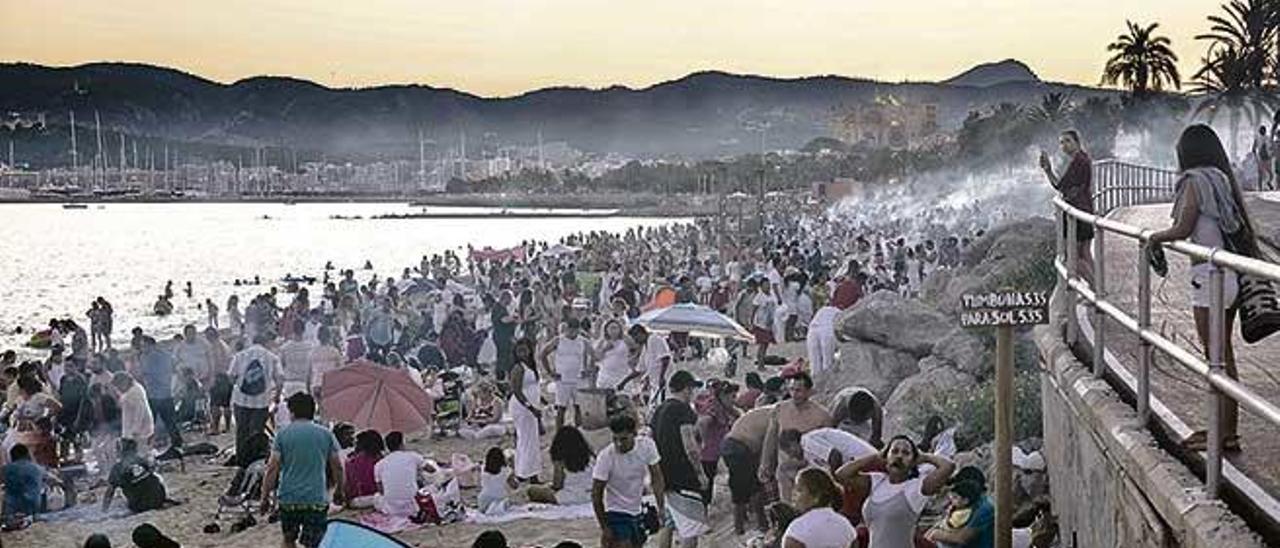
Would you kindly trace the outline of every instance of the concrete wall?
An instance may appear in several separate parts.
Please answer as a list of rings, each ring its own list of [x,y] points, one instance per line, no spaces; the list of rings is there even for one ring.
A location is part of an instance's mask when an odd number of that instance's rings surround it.
[[[1185,466],[1160,449],[1139,422],[1135,411],[1121,401],[1104,381],[1094,379],[1062,342],[1060,327],[1050,326],[1038,328],[1034,336],[1042,359],[1042,399],[1044,422],[1044,453],[1049,469],[1054,512],[1060,524],[1059,545],[1065,548],[1137,547],[1239,548],[1263,546],[1261,540],[1221,503],[1208,497],[1201,483]]]

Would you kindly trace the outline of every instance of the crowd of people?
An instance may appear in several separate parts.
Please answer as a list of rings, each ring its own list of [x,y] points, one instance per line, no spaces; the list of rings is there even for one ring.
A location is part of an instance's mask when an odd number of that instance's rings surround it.
[[[885,431],[880,401],[867,389],[844,386],[829,402],[814,399],[815,385],[837,366],[836,318],[868,294],[884,290],[917,297],[931,274],[964,265],[966,250],[990,227],[980,204],[939,205],[909,219],[887,215],[871,200],[848,209],[775,213],[754,236],[723,232],[709,220],[615,233],[581,232],[554,244],[529,242],[505,251],[434,254],[390,277],[327,268],[316,286],[269,287],[242,306],[237,295],[212,311],[203,330],[189,324],[180,335],[161,340],[136,328],[123,352],[111,346],[113,312],[106,299],[95,299],[89,312],[90,335],[70,319],[55,320],[47,357],[20,362],[13,351],[0,356],[0,378],[5,390],[5,522],[19,528],[44,511],[53,488],[74,492],[74,466],[91,463],[105,487],[104,509],[120,489],[131,512],[174,505],[158,463],[198,453],[193,439],[234,432],[232,467],[262,467],[261,507],[279,514],[285,546],[317,546],[332,504],[406,518],[422,518],[419,492],[429,459],[405,446],[405,432],[356,429],[325,414],[325,376],[356,364],[400,369],[436,403],[448,398],[452,377],[467,379],[458,432],[489,444],[479,474],[476,512],[494,514],[520,501],[593,506],[604,547],[640,547],[654,530],[661,546],[694,546],[710,532],[708,513],[721,468],[726,471],[735,533],[761,532],[761,545],[796,547],[990,546],[993,512],[980,469],[955,470],[934,428],[922,441]],[[718,343],[680,333],[653,332],[636,320],[646,309],[673,303],[696,303],[722,313],[749,329],[754,340]],[[595,389],[609,394],[606,421],[612,443],[594,451],[585,434],[590,413],[583,395]],[[920,528],[917,521],[929,498],[948,492],[951,510],[936,527]],[[700,359],[725,362],[722,378],[698,379],[685,363]],[[1064,136],[1064,152],[1070,160],[1081,148],[1078,134]],[[790,342],[803,343],[785,359],[769,353]],[[423,413],[442,421],[435,403]]]

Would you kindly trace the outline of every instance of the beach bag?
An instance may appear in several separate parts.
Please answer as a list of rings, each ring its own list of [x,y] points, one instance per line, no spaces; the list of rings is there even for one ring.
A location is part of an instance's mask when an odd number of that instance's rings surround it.
[[[1239,290],[1234,306],[1239,309],[1241,334],[1246,343],[1253,344],[1280,330],[1280,303],[1274,283],[1270,280],[1242,273],[1238,276]],[[1230,234],[1225,233],[1225,241],[1229,251],[1250,257],[1257,257],[1252,233],[1247,229],[1242,229]]]
[[[478,472],[479,468],[466,454],[454,453],[451,458],[452,469],[454,477],[457,481],[459,487],[466,489],[475,488],[479,486],[479,477]]]
[[[266,390],[266,374],[265,369],[260,360],[254,359],[246,366],[243,379],[240,385],[240,392],[247,396],[257,396],[263,394]]]

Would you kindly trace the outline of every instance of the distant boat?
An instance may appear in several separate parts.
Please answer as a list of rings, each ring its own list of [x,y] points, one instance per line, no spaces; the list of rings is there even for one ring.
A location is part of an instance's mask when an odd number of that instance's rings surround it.
[[[88,205],[81,203],[64,203],[61,208],[70,210],[73,209],[88,209]]]

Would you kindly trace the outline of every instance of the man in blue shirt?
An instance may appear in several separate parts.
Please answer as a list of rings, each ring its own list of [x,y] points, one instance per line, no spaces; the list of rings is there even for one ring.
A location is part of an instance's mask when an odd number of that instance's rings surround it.
[[[3,513],[4,523],[8,524],[16,520],[31,517],[41,512],[46,478],[56,483],[56,478],[46,472],[44,468],[32,461],[29,450],[25,445],[15,444],[9,452],[10,462],[0,470],[4,486]]]
[[[283,548],[296,548],[297,544],[310,548],[317,548],[324,536],[328,508],[327,485],[332,481],[335,501],[343,500],[342,487],[343,470],[338,453],[340,444],[329,430],[313,422],[316,404],[311,395],[300,391],[289,398],[286,403],[293,419],[276,437],[265,475],[262,491],[262,511],[267,514],[272,505],[271,499],[278,489],[279,516],[283,532]]]
[[[140,371],[144,388],[148,397],[148,404],[154,416],[163,421],[165,429],[170,439],[170,447],[177,448],[182,446],[181,428],[177,422],[175,405],[172,392],[173,377],[175,369],[174,360],[169,353],[158,348],[155,339],[149,336],[143,336],[141,342]]]

